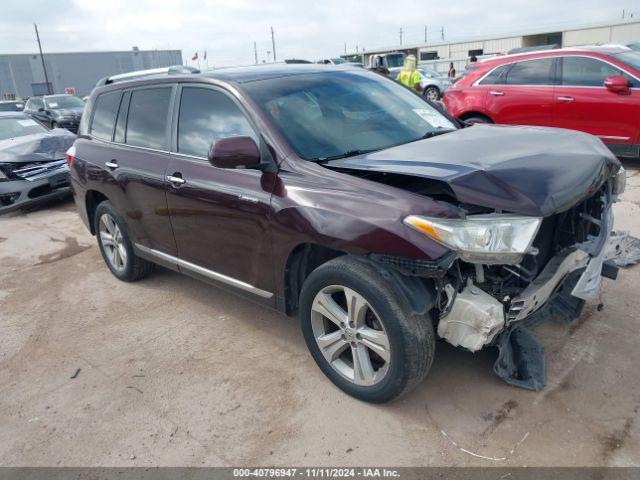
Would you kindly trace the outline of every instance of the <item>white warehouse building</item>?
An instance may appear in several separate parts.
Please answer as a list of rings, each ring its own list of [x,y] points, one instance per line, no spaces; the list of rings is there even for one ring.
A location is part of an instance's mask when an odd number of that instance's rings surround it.
[[[504,54],[514,49],[526,48],[549,45],[564,47],[605,43],[640,42],[640,21],[631,19],[624,21],[585,25],[562,29],[558,28],[552,29],[548,28],[535,30],[516,35],[506,35],[483,38],[472,38],[454,42],[429,43],[378,48],[344,55],[342,57],[352,60],[357,56],[362,59],[365,66],[369,66],[371,56],[375,54],[398,52],[415,55],[420,63],[428,65],[442,73],[446,73],[449,68],[449,63],[453,62],[455,67],[458,72],[462,71],[472,55],[480,58],[497,54]]]

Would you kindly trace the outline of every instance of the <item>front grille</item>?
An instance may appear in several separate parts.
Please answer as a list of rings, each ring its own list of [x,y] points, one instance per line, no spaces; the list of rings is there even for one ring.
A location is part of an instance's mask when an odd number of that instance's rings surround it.
[[[66,160],[62,159],[48,162],[36,162],[25,164],[13,164],[16,166],[11,171],[14,176],[24,180],[35,180],[46,176],[56,170],[60,169],[66,165]]]

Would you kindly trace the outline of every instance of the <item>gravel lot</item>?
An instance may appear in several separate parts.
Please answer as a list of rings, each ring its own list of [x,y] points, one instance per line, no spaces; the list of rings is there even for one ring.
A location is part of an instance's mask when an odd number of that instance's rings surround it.
[[[600,299],[592,302],[575,324],[547,323],[535,331],[548,352],[548,388],[538,393],[509,387],[492,374],[493,350],[470,354],[440,343],[431,373],[418,389],[395,403],[376,407],[348,398],[325,379],[308,354],[296,321],[184,276],[162,269],[144,281],[129,285],[115,279],[104,265],[94,240],[81,224],[71,200],[29,213],[17,213],[0,219],[0,456],[2,465],[24,466],[181,465],[508,465],[640,465],[640,294],[640,265],[622,271],[617,282],[604,280]],[[638,163],[627,165],[629,179],[624,201],[616,206],[616,227],[640,236],[640,171]],[[494,459],[479,458],[461,449]]]

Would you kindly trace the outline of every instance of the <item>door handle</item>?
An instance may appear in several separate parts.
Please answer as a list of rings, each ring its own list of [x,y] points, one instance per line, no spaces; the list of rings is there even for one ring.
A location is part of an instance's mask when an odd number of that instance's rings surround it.
[[[178,187],[186,183],[186,180],[182,178],[181,174],[180,174],[176,172],[172,175],[170,175],[166,176],[167,181],[169,181],[174,187]]]
[[[504,92],[502,91],[490,91],[489,94],[493,96],[504,96]]]
[[[116,160],[113,160],[105,162],[105,166],[113,170],[117,169],[119,166]]]
[[[564,96],[560,96],[556,98],[560,101],[567,102],[573,102],[574,100],[574,98],[572,97]]]

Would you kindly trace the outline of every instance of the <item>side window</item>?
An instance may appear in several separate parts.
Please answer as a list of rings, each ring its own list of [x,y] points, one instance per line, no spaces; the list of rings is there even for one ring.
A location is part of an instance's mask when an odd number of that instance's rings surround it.
[[[603,87],[605,78],[609,76],[620,75],[622,74],[621,70],[597,59],[582,57],[562,57],[562,70],[561,85],[584,86],[598,86]]]
[[[499,67],[495,69],[480,82],[478,83],[481,85],[499,85],[504,84],[506,74],[511,66],[511,64],[507,64]]]
[[[172,89],[171,87],[160,87],[141,89],[132,91],[129,106],[128,118],[125,139],[125,143],[130,145],[158,149],[166,149],[166,128]]]
[[[121,91],[116,91],[103,94],[97,97],[95,105],[93,117],[90,129],[90,133],[96,137],[107,140],[111,140],[114,126],[115,119],[120,101]]]
[[[511,69],[506,73],[505,84],[510,85],[553,85],[552,74],[553,58],[544,58],[542,59],[522,61],[514,64]]]
[[[257,137],[255,133],[241,109],[224,93],[210,89],[194,87],[184,87],[182,91],[178,123],[177,148],[178,152],[190,155],[206,157],[211,143],[220,138],[235,136],[251,136],[257,143]]]

